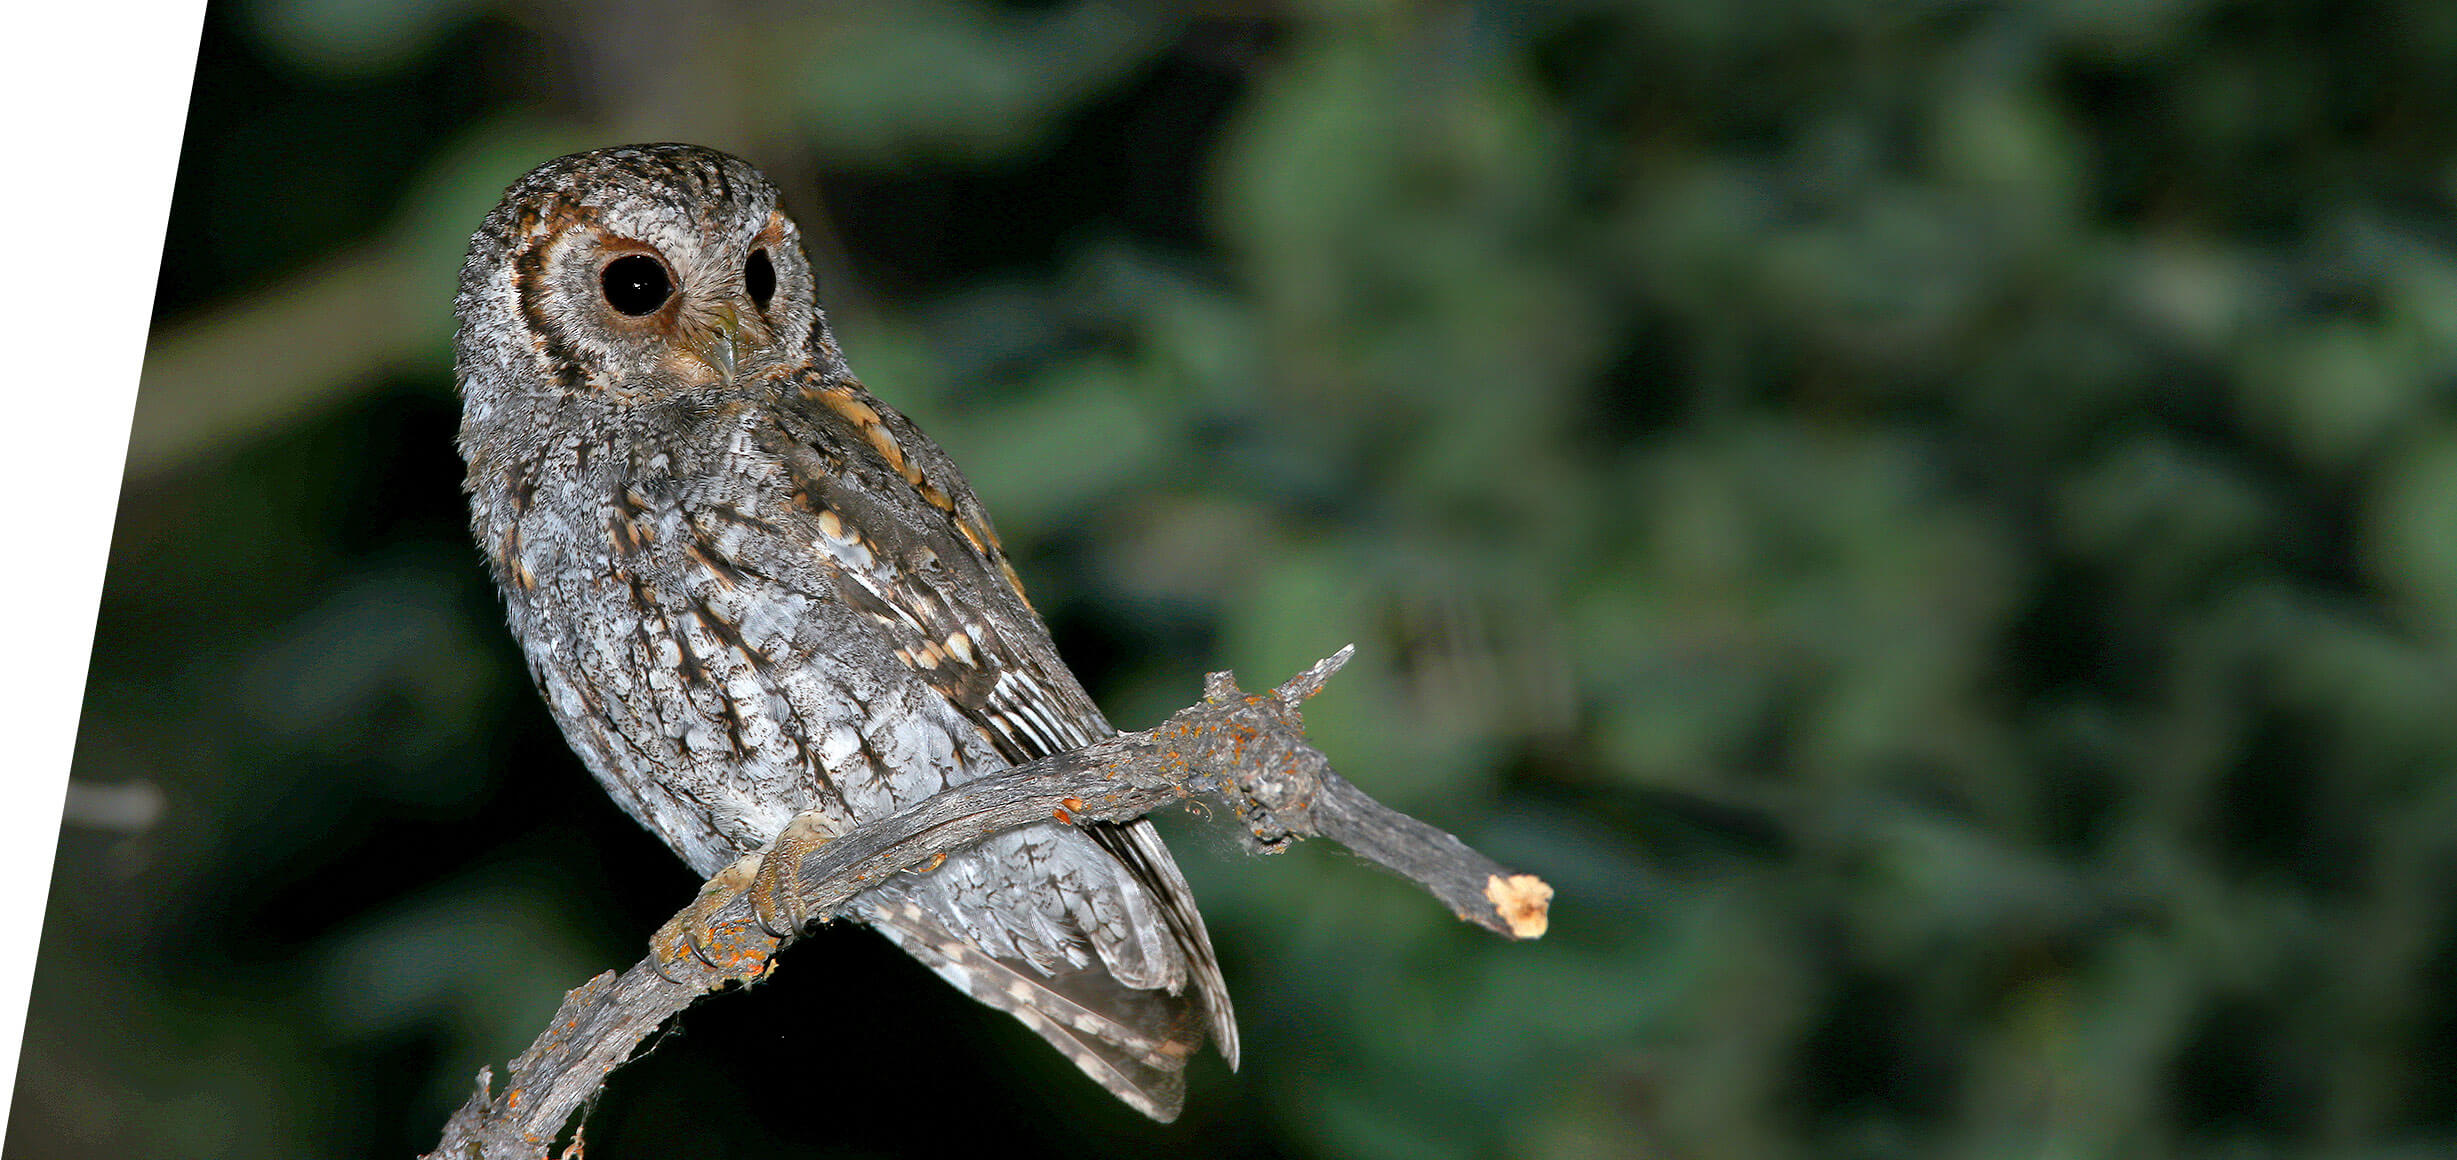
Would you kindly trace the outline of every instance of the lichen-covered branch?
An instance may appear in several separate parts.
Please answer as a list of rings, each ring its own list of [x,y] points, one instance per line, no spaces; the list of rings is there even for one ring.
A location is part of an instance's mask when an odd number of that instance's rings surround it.
[[[923,870],[992,834],[1053,817],[1070,822],[1130,820],[1176,800],[1202,795],[1222,804],[1243,821],[1250,846],[1269,853],[1300,837],[1325,836],[1421,885],[1465,920],[1517,939],[1543,935],[1551,888],[1536,877],[1509,872],[1442,831],[1384,807],[1333,772],[1326,758],[1305,741],[1299,707],[1350,657],[1347,647],[1267,694],[1244,694],[1225,672],[1208,677],[1203,700],[1149,730],[1120,735],[957,786],[907,811],[814,849],[799,865],[800,893],[816,917],[832,917],[852,897],[899,872]],[[536,1160],[545,1156],[572,1117],[649,1034],[704,994],[764,976],[788,931],[770,931],[743,896],[718,913],[710,925],[716,937],[675,958],[686,964],[669,979],[654,953],[618,976],[608,971],[569,993],[544,1033],[510,1065],[502,1092],[493,1092],[491,1069],[480,1069],[475,1092],[445,1126],[434,1160]],[[659,933],[660,940],[684,937],[679,920]]]

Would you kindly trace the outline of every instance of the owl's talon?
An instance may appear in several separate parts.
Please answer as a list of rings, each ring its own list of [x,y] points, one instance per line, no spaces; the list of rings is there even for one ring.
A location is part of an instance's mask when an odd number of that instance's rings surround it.
[[[706,982],[711,972],[716,976],[712,986],[756,977],[764,973],[779,942],[746,921],[719,922],[724,911],[750,888],[757,866],[757,854],[737,860],[704,883],[692,903],[662,926],[651,941],[651,961],[660,976],[677,983]],[[684,962],[686,958],[697,960],[698,967]]]
[[[754,910],[762,926],[771,934],[781,938],[798,935],[818,916],[811,914],[798,882],[800,865],[807,855],[843,833],[835,821],[814,811],[796,815],[758,856],[761,860],[748,888]]]
[[[686,947],[693,956],[712,970],[720,969],[719,957],[713,946],[715,939],[711,921],[695,913],[690,921],[683,923],[682,933]]]

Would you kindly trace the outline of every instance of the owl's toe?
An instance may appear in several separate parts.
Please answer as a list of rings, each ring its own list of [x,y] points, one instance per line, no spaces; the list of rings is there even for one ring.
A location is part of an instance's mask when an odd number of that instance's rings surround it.
[[[760,860],[749,887],[753,908],[766,932],[781,937],[797,934],[813,922],[830,916],[813,913],[799,885],[799,872],[802,861],[810,853],[845,832],[833,820],[815,810],[796,815],[756,858]]]
[[[762,855],[752,854],[737,860],[706,881],[691,904],[661,927],[651,940],[651,958],[662,976],[673,982],[700,982],[712,989],[733,981],[749,981],[765,974],[780,942],[754,917],[723,918],[727,908],[752,888]]]

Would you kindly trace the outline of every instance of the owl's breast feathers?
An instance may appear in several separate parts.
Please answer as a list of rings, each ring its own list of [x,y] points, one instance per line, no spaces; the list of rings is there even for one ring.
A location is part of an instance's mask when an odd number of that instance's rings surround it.
[[[557,447],[506,476],[496,504],[520,509],[496,539],[496,568],[539,677],[568,729],[606,735],[593,747],[624,767],[609,787],[704,872],[765,841],[795,812],[816,808],[847,824],[888,816],[981,771],[1090,741],[1110,730],[1048,647],[1045,632],[1015,592],[978,508],[960,524],[951,494],[917,469],[939,454],[914,432],[899,441],[884,426],[901,418],[859,401],[875,436],[786,383],[789,399],[633,407],[611,439]],[[705,813],[689,840],[677,839],[665,813]],[[950,467],[942,474],[969,505],[972,499]]]

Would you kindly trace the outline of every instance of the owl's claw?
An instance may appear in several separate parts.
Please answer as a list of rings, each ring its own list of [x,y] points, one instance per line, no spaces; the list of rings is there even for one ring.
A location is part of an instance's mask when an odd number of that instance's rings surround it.
[[[844,833],[835,821],[813,810],[795,816],[758,856],[760,860],[748,890],[754,910],[766,932],[781,938],[799,933],[815,919],[827,917],[811,914],[799,887],[798,876],[801,864],[806,855]]]
[[[824,915],[813,914],[801,893],[797,874],[806,855],[843,833],[838,823],[815,811],[797,815],[763,849],[737,859],[705,882],[691,904],[661,927],[651,941],[651,958],[660,975],[676,983],[708,980],[712,988],[735,980],[748,981],[765,974],[781,941]],[[724,918],[728,909],[747,894],[753,906],[750,918]]]
[[[707,972],[714,972],[711,988],[736,980],[747,981],[765,974],[780,941],[752,921],[718,921],[725,910],[751,888],[761,854],[753,854],[737,860],[706,881],[691,904],[661,927],[651,940],[651,959],[659,974],[672,982],[707,981]]]

